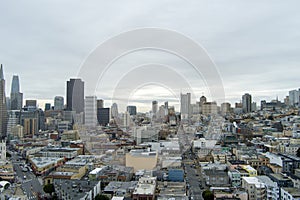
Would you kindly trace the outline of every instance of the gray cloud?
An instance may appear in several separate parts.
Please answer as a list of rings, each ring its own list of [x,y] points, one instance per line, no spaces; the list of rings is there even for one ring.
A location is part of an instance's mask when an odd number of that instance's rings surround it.
[[[284,1],[276,0],[271,2],[255,0],[246,2],[237,0],[223,1],[213,1],[209,0],[184,2],[179,0],[159,1],[115,1],[111,2],[101,1],[90,1],[86,3],[78,0],[72,1],[42,1],[32,0],[27,2],[13,1],[2,1],[0,19],[0,62],[4,64],[7,87],[7,91],[10,91],[11,78],[13,74],[18,74],[20,78],[22,91],[26,98],[53,99],[55,95],[65,95],[65,88],[66,80],[77,75],[80,66],[84,60],[95,47],[107,39],[124,31],[140,27],[158,27],[172,29],[191,37],[205,48],[217,65],[223,80],[227,98],[230,102],[238,101],[244,92],[252,92],[258,102],[259,98],[272,99],[277,95],[282,99],[289,90],[300,86],[299,72],[300,50],[300,14],[298,10],[300,3],[296,1]],[[197,78],[188,71],[181,72],[192,82],[198,82]],[[198,89],[198,96],[202,95],[202,89]],[[104,90],[102,98],[107,98]]]

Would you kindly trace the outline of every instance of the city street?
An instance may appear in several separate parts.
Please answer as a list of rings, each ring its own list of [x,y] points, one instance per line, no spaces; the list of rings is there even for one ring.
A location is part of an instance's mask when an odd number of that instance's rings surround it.
[[[38,195],[39,193],[42,197],[43,196],[45,195],[45,191],[44,193],[43,188],[37,177],[33,173],[28,170],[27,172],[23,172],[22,169],[25,163],[22,159],[21,161],[20,159],[16,153],[13,153],[12,156],[12,161],[13,165],[16,175],[16,182],[20,182],[22,186],[24,193],[25,194],[27,195],[28,199],[36,200],[38,199]]]
[[[188,134],[184,133],[183,129],[180,127],[178,130],[178,135],[182,150],[183,163],[186,176],[186,180],[188,187],[188,191],[187,193],[189,197],[189,199],[198,200],[203,200],[202,195],[202,189],[200,188],[204,188],[205,184],[205,182],[200,171],[198,164],[196,161],[196,157],[191,151],[192,141],[194,137],[194,135],[192,134]]]

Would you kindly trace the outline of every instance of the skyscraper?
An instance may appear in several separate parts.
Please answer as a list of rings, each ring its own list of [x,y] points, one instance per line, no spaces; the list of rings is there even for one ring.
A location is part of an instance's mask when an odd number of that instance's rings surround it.
[[[37,107],[37,100],[26,100],[25,102],[25,106],[28,107],[38,108]]]
[[[118,105],[115,103],[113,103],[111,107],[111,118],[118,119],[118,114],[119,116],[118,109]]]
[[[5,82],[4,78],[3,67],[1,63],[0,76],[0,136],[2,139],[5,138],[5,137],[7,133],[7,121],[8,117],[7,110],[6,102],[5,87]]]
[[[76,111],[76,113],[80,113],[84,112],[84,82],[80,79],[69,79],[71,80],[67,81],[67,110],[72,111]]]
[[[137,114],[137,110],[136,106],[127,106],[127,112],[131,115],[136,115]]]
[[[294,106],[298,106],[298,105],[300,101],[300,88],[299,90],[295,90],[289,91],[289,105],[293,107]]]
[[[86,126],[95,127],[97,124],[97,97],[95,96],[86,96],[85,99],[85,124]]]
[[[98,99],[97,102],[97,108],[103,108],[104,107],[104,103],[103,99]]]
[[[63,110],[64,108],[64,98],[61,96],[55,96],[54,101],[54,110]]]
[[[152,101],[152,109],[153,117],[155,118],[157,114],[158,110],[158,102],[156,101]]]
[[[98,108],[97,111],[97,115],[98,123],[102,126],[107,126],[109,124],[110,114],[110,108]]]
[[[46,111],[51,110],[51,103],[45,103],[45,109],[44,110]]]
[[[11,105],[10,109],[13,110],[21,110],[23,105],[23,93],[20,92],[20,88],[19,77],[17,75],[13,75],[11,89],[10,100],[11,98]]]
[[[243,112],[246,113],[250,113],[252,110],[252,98],[250,94],[247,93],[243,95],[242,98],[242,104]]]
[[[185,94],[181,94],[181,105],[180,109],[181,115],[181,119],[188,119],[190,117],[191,113],[191,94],[189,93]]]
[[[165,111],[165,115],[166,117],[169,113],[169,109],[168,102],[167,100],[164,104]]]

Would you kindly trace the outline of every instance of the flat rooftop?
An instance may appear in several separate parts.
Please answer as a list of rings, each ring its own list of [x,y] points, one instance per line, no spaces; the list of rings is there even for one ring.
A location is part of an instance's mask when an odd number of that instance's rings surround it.
[[[42,168],[47,166],[51,164],[54,164],[60,161],[64,160],[64,158],[52,157],[33,157],[35,158],[30,158],[30,159],[33,163],[35,165],[39,168]]]

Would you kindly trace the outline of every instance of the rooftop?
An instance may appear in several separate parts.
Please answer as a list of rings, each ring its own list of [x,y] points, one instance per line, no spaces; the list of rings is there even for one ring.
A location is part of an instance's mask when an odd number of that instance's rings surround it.
[[[263,182],[261,181],[256,177],[243,177],[244,180],[249,184],[254,184],[256,188],[265,188],[265,186]]]
[[[300,197],[300,190],[298,188],[284,187],[280,189],[284,190],[290,194],[294,197]]]
[[[34,157],[29,159],[33,162],[34,166],[35,165],[39,168],[43,168],[51,164],[54,164],[60,161],[63,161],[64,159],[65,158],[51,157]]]

